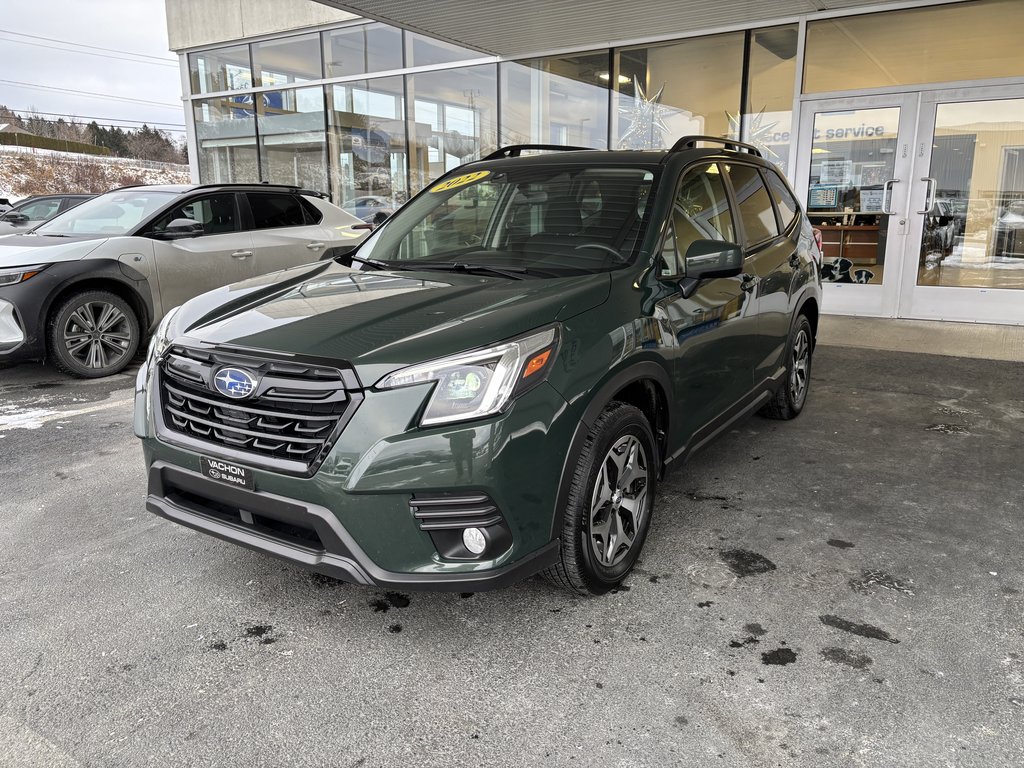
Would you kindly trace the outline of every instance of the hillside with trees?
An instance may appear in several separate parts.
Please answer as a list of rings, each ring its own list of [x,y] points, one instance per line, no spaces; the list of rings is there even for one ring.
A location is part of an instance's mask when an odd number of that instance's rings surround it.
[[[0,124],[7,124],[15,129],[38,137],[92,145],[107,148],[112,156],[157,162],[187,164],[187,151],[184,142],[175,140],[168,132],[152,128],[145,124],[137,129],[127,129],[117,126],[102,126],[94,120],[88,123],[72,118],[59,118],[55,120],[36,113],[30,113],[24,117],[4,105],[0,105]]]

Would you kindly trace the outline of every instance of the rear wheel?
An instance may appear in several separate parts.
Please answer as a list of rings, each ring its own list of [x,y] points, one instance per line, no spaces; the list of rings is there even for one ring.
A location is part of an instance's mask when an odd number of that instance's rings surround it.
[[[72,296],[58,307],[50,326],[48,351],[56,367],[64,373],[81,378],[97,378],[114,374],[124,369],[138,350],[140,338],[139,320],[131,307],[117,295],[103,291],[89,291]]]
[[[759,413],[768,418],[783,420],[793,419],[800,414],[805,404],[809,392],[813,349],[813,335],[810,323],[806,315],[800,315],[794,328],[787,357],[787,367],[785,381],[773,398]]]
[[[543,573],[549,581],[581,595],[604,593],[622,582],[632,569],[642,548],[649,528],[654,499],[658,457],[653,433],[644,414],[634,406],[617,401],[611,403],[596,420],[587,438],[573,473],[561,537],[560,561]]]

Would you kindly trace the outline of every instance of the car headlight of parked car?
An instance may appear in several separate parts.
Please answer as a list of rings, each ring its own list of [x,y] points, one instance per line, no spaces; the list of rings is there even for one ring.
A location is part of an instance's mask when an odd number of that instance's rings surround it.
[[[24,266],[5,269],[0,269],[0,286],[5,286],[17,284],[25,281],[33,277],[45,269],[48,265],[44,264],[42,265]]]
[[[559,335],[557,326],[552,326],[526,336],[477,351],[462,353],[406,368],[388,375],[377,384],[378,389],[393,389],[435,381],[431,398],[420,420],[420,425],[425,426],[477,419],[500,412],[512,399],[546,380],[556,355]]]

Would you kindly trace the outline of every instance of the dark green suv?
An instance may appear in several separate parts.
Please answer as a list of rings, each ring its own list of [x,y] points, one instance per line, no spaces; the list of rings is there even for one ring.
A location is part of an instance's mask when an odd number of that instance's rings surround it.
[[[509,147],[446,174],[395,213],[351,255],[266,275],[204,294],[167,315],[155,336],[137,383],[135,424],[149,471],[148,510],[177,522],[347,581],[391,587],[468,591],[499,587],[540,572],[577,593],[601,593],[623,581],[639,555],[650,524],[658,478],[730,425],[753,411],[784,420],[798,416],[806,401],[821,295],[819,253],[813,231],[783,178],[752,146],[689,136],[667,151],[598,151],[561,147]]]

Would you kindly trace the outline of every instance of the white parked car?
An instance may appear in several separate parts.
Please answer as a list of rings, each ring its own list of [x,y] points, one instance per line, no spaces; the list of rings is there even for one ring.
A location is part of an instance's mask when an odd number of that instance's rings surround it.
[[[91,378],[117,373],[130,362],[142,340],[157,325],[168,310],[206,291],[305,263],[343,257],[368,235],[369,226],[312,192],[287,186],[218,184],[214,185],[152,185],[121,188],[91,199],[35,228],[32,232],[0,238],[0,362],[46,357],[67,374]]]

